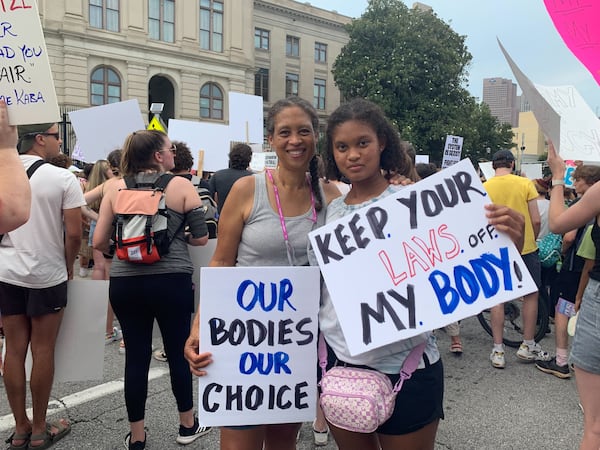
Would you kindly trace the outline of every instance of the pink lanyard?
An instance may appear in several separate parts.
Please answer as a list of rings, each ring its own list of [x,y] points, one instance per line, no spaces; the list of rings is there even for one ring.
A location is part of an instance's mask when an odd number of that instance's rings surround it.
[[[295,254],[294,250],[289,241],[289,237],[286,225],[284,216],[282,211],[280,199],[277,186],[274,181],[271,171],[267,170],[267,175],[273,187],[278,212],[288,258],[288,261],[293,267],[295,259]],[[315,224],[317,221],[317,215],[315,205],[314,193],[310,188],[312,216],[311,219]],[[307,182],[310,187],[310,180],[307,174]]]

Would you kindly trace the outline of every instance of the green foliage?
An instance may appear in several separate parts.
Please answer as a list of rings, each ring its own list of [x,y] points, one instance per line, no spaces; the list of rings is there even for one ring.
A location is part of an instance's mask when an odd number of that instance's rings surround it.
[[[350,39],[333,64],[334,79],[344,98],[364,97],[380,105],[401,133],[402,139],[411,141],[421,154],[429,154],[431,160],[441,162],[446,134],[464,136],[463,155],[471,157],[474,163],[480,158],[486,158],[486,149],[510,148],[512,136],[510,129],[500,125],[489,113],[488,109],[480,106],[464,87],[467,81],[467,68],[472,58],[465,45],[465,36],[459,35],[433,13],[410,9],[401,0],[370,0],[366,12],[347,26]]]

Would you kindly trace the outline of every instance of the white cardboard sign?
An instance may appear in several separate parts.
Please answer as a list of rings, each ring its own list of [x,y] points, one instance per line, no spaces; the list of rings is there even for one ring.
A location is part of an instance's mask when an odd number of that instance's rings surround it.
[[[137,99],[132,99],[126,101],[113,103],[69,112],[69,116],[77,137],[77,154],[79,159],[86,162],[94,162],[100,159],[104,159],[113,150],[122,148],[126,137],[133,132],[146,129]]]
[[[8,107],[10,124],[13,125],[57,122],[61,119],[49,61],[36,1],[32,0],[0,1],[0,12],[2,19],[0,25],[0,99],[4,99]]]
[[[55,365],[54,382],[68,382],[98,380],[102,381],[105,345],[105,329],[108,301],[108,288],[109,282],[104,280],[70,280],[68,284],[68,300],[59,331],[55,348]],[[29,381],[32,365],[32,357],[29,349],[26,360],[26,374]]]
[[[459,162],[461,158],[462,149],[463,143],[463,137],[459,136],[447,135],[446,138],[443,156],[443,159],[441,168],[444,169]]]
[[[311,232],[309,237],[339,319],[350,353],[356,355],[448,324],[476,314],[487,308],[534,291],[536,287],[512,241],[487,223],[484,207],[490,200],[470,161],[465,160],[340,219]]]
[[[304,422],[313,420],[316,412],[317,330],[320,279],[318,267],[229,267],[229,268],[201,268],[200,323],[200,351],[213,353],[213,363],[207,367],[207,375],[199,378],[199,421],[206,426],[226,426]]]
[[[263,122],[263,97],[234,92],[229,92],[228,96],[229,102],[229,137],[231,141],[262,144],[264,139]]]
[[[204,151],[203,171],[214,172],[228,167],[229,160],[228,156],[230,148],[229,127],[226,125],[214,123],[170,119],[168,126],[168,134],[170,139],[185,142],[189,147],[194,158],[194,168],[198,170],[198,153],[200,150]]]
[[[549,87],[535,84],[524,74],[498,40],[501,49],[526,98],[530,104],[535,117],[543,132],[553,143],[563,160],[580,160],[586,162],[600,162],[600,121],[573,86],[561,86]]]

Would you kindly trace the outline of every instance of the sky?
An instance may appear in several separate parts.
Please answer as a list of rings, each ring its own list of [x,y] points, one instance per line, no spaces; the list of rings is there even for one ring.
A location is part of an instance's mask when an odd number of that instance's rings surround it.
[[[497,43],[497,37],[516,63],[533,83],[548,86],[573,85],[596,115],[600,117],[600,87],[588,70],[570,51],[555,28],[542,0],[505,0],[492,2],[485,0],[421,0],[421,2],[432,7],[439,18],[448,23],[456,33],[467,36],[466,45],[473,58],[468,70],[469,76],[469,92],[481,100],[484,78],[503,77],[517,82]],[[368,0],[309,0],[311,5],[355,18],[360,17],[367,7]],[[411,8],[413,0],[403,0]]]

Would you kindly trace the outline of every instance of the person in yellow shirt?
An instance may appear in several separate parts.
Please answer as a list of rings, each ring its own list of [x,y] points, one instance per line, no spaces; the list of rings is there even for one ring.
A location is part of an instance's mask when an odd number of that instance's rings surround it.
[[[525,229],[524,244],[521,253],[524,262],[539,289],[541,282],[541,265],[539,260],[536,239],[540,229],[541,220],[537,202],[538,194],[532,181],[524,177],[513,175],[515,164],[514,155],[508,150],[500,150],[493,155],[493,167],[495,175],[483,184],[493,203],[510,207],[522,214],[525,218]],[[543,352],[540,345],[534,341],[538,304],[538,291],[523,297],[523,306],[522,310],[524,329],[523,335],[524,339],[517,352],[517,356],[520,360],[528,362],[547,358],[547,354]],[[491,309],[491,322],[494,346],[490,356],[492,366],[496,368],[505,368],[505,361],[503,340],[504,306],[500,304]]]

